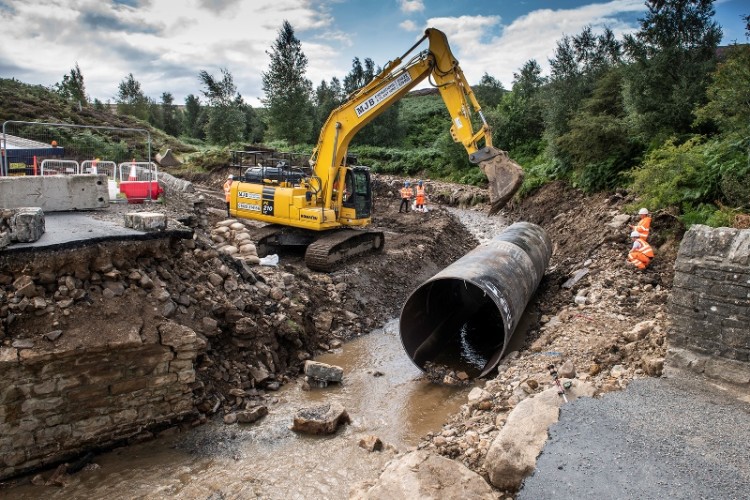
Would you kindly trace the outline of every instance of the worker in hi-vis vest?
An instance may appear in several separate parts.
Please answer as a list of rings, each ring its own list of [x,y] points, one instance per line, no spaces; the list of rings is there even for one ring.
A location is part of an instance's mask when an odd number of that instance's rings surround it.
[[[401,202],[399,210],[399,213],[401,213],[405,206],[405,212],[409,213],[409,206],[413,195],[413,191],[408,180],[404,182],[404,187],[400,189]]]
[[[648,239],[650,231],[651,219],[649,212],[647,208],[641,208],[639,211],[639,215],[640,219],[637,225],[629,225],[632,231],[638,232],[643,239],[646,240]]]
[[[230,197],[231,187],[233,182],[234,176],[230,174],[227,179],[223,186],[225,196],[227,212],[227,216],[231,218],[230,209]]]
[[[651,247],[641,235],[639,232],[634,230],[630,235],[633,241],[632,247],[628,255],[628,262],[643,271],[649,264],[654,255],[653,249]]]

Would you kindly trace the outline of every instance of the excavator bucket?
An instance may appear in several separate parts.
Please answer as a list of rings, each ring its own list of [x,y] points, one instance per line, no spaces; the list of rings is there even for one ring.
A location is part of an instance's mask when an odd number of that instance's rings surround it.
[[[514,195],[521,186],[524,176],[522,168],[508,156],[507,152],[491,147],[486,147],[472,156],[472,161],[477,162],[489,181],[490,200],[491,204],[489,215],[493,215],[500,211]]]

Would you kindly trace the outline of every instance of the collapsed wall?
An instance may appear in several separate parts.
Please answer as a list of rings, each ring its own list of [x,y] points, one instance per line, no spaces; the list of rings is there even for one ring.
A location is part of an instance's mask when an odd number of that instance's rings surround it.
[[[0,480],[45,465],[71,459],[88,450],[110,446],[126,439],[146,435],[150,430],[195,414],[193,392],[196,374],[193,364],[207,344],[195,331],[156,314],[152,296],[161,290],[161,284],[144,273],[133,271],[125,277],[118,269],[125,269],[137,262],[166,260],[182,244],[166,239],[143,242],[116,242],[62,251],[0,257],[0,417]]]
[[[701,375],[716,381],[746,388],[750,387],[750,230],[723,228],[715,229],[695,224],[686,234],[681,244],[675,266],[675,275],[670,306],[671,326],[668,335],[670,347],[666,361],[667,370],[684,370]]]

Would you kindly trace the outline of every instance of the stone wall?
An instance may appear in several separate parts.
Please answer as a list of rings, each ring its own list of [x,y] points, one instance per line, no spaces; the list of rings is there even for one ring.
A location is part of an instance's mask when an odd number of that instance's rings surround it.
[[[8,477],[27,470],[68,459],[96,447],[104,447],[137,435],[155,425],[179,419],[193,412],[192,383],[196,380],[192,364],[202,344],[192,329],[168,323],[159,328],[159,339],[154,342],[144,342],[136,329],[116,335],[103,336],[98,343],[79,348],[56,349],[53,344],[39,347],[16,342],[19,347],[0,347],[0,377],[2,381],[0,398],[0,478]]]
[[[675,266],[675,276],[670,307],[671,317],[667,369],[687,370],[721,382],[742,387],[750,387],[750,230],[723,228],[714,229],[696,224],[686,234],[681,244]]]
[[[151,435],[151,431],[196,414],[193,391],[196,385],[195,361],[206,348],[206,340],[193,330],[158,314],[154,295],[163,294],[165,284],[136,268],[137,263],[166,262],[187,244],[168,239],[140,242],[115,242],[56,252],[0,257],[0,479],[59,462],[68,461],[87,451],[106,448],[131,438],[140,439]],[[123,269],[133,269],[124,276],[112,263]]]

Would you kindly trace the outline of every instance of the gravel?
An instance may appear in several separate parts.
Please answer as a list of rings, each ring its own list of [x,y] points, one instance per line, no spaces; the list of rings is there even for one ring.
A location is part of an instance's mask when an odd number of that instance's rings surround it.
[[[550,438],[538,459],[536,472],[527,479],[518,495],[518,499],[560,498],[657,499],[746,499],[750,488],[750,458],[747,439],[750,434],[750,405],[699,381],[663,379],[634,380],[625,391],[607,394],[599,399],[581,398],[563,407],[559,422],[550,428]]]

